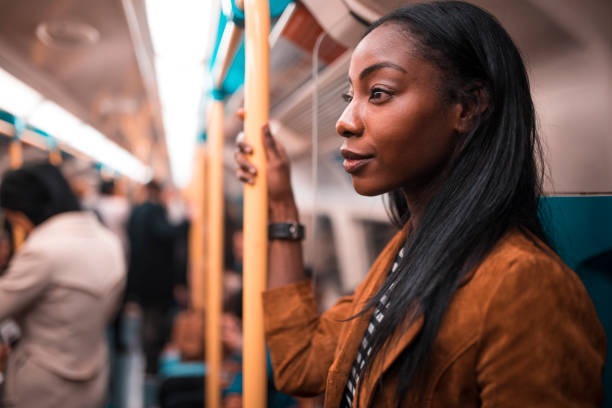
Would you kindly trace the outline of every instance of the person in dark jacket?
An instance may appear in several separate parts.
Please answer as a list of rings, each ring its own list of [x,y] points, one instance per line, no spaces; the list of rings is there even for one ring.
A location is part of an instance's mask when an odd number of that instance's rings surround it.
[[[168,221],[166,210],[162,201],[162,188],[156,181],[151,181],[146,186],[146,198],[144,202],[134,207],[128,221],[127,228],[130,251],[126,297],[126,309],[139,309],[142,314],[142,339],[146,362],[146,371],[150,374],[156,374],[158,357],[169,336],[169,315],[173,302],[173,292],[176,282],[173,264],[174,260],[174,243],[178,229]]]

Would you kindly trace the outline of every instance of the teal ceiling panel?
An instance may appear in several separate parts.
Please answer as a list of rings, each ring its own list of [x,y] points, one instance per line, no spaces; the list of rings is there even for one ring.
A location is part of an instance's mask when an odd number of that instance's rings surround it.
[[[232,64],[222,84],[221,92],[225,95],[230,95],[237,91],[243,85],[244,79],[245,58],[244,41],[242,41],[237,51]],[[232,6],[232,11],[229,17],[221,11],[220,15],[215,46],[210,60],[209,69],[211,73],[215,64],[222,36],[227,22],[231,19],[241,26],[244,22],[244,13],[236,7],[234,0],[231,0]],[[270,10],[271,18],[277,18],[293,0],[270,0]]]
[[[0,109],[0,120],[14,125],[16,122],[16,117],[8,112],[5,111]]]

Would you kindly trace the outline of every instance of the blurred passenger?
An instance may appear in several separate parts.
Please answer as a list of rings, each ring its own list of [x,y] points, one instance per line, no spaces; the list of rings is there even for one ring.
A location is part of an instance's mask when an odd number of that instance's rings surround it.
[[[222,320],[222,330],[221,335],[224,352],[224,357],[222,370],[223,380],[223,408],[238,408],[243,406],[243,383],[242,360],[243,341],[242,324],[242,289],[227,297],[225,302]],[[298,402],[293,398],[278,391],[275,386],[270,357],[268,352],[267,357],[267,377],[268,381],[267,396],[267,408],[289,408],[298,407]]]
[[[2,221],[2,225],[0,225],[0,275],[2,275],[7,267],[11,258],[13,254],[12,236],[12,232],[10,224],[4,220],[4,215],[0,213],[0,218]]]
[[[593,304],[579,278],[566,266],[550,246],[539,217],[539,199],[542,193],[543,166],[534,107],[524,63],[510,36],[492,15],[477,7],[459,0],[416,3],[392,12],[371,25],[353,51],[349,65],[347,89],[345,110],[336,123],[344,169],[349,174],[356,192],[367,197],[389,193],[390,213],[400,230],[388,244],[354,294],[344,297],[321,315],[317,310],[311,286],[304,274],[299,215],[290,181],[288,155],[266,127],[262,130],[268,172],[262,175],[249,159],[254,147],[240,141],[237,146],[238,178],[252,185],[257,177],[267,177],[270,219],[268,289],[263,295],[266,338],[274,366],[275,378],[280,389],[298,395],[325,393],[325,407],[596,407],[602,404],[602,372],[606,351],[606,338]]]
[[[0,320],[14,316],[22,330],[22,338],[9,356],[6,387],[7,398],[15,407],[71,407],[78,408],[103,406],[107,390],[108,372],[108,353],[105,334],[106,323],[117,307],[124,286],[125,266],[119,240],[98,222],[92,213],[81,211],[76,197],[58,169],[50,164],[34,164],[6,173],[0,186],[0,204],[7,221],[25,231],[27,238],[23,246],[16,252],[0,282]]]
[[[146,373],[151,374],[157,373],[158,357],[169,337],[170,329],[170,312],[174,302],[174,292],[181,282],[177,282],[174,265],[175,241],[179,229],[168,221],[166,209],[162,200],[162,188],[157,182],[151,181],[145,187],[145,201],[134,207],[128,221],[127,229],[130,246],[126,310],[140,309],[142,316],[142,340],[146,361]]]
[[[100,183],[99,190],[100,195],[94,207],[97,213],[100,217],[103,224],[113,232],[121,241],[125,250],[127,251],[128,243],[126,229],[127,220],[130,212],[130,207],[127,198],[122,194],[114,180],[104,180]]]
[[[176,408],[199,407],[204,406],[204,377],[205,373],[204,354],[204,317],[202,311],[190,310],[180,312],[176,315],[173,324],[171,341],[165,347],[160,360],[159,374],[161,378],[159,393],[160,408]]]
[[[118,185],[114,179],[110,179],[101,181],[98,188],[99,194],[95,202],[92,202],[92,209],[98,217],[101,223],[113,233],[115,234],[122,244],[124,257],[127,257],[128,246],[126,228],[127,220],[130,210],[130,206],[128,200],[122,193]],[[129,370],[122,369],[120,362],[124,352],[127,350],[127,342],[122,342],[121,331],[121,313],[117,312],[114,317],[108,331],[111,342],[111,358],[110,389],[109,393],[110,403],[115,407],[122,407],[126,405],[123,401],[126,397],[123,391],[127,386],[128,381],[127,376]]]

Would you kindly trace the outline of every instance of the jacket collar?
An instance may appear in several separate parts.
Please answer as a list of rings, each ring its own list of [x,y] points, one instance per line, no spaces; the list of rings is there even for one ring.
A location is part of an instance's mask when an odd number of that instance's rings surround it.
[[[326,389],[325,406],[339,406],[341,401],[348,378],[362,340],[374,310],[369,311],[351,321],[346,330],[340,335],[339,343],[341,358],[337,358],[330,368]],[[359,399],[359,407],[366,407],[380,376],[389,368],[399,355],[412,341],[422,328],[424,320],[422,316],[407,327],[402,326],[390,340],[386,343],[382,360],[378,358],[374,360],[370,372],[365,378],[360,395],[365,397],[355,396]],[[412,229],[408,222],[396,235],[383,251],[373,265],[363,284],[357,290],[354,298],[358,301],[353,310],[353,315],[361,311],[368,300],[374,296],[383,284],[399,250],[406,240],[407,236]]]

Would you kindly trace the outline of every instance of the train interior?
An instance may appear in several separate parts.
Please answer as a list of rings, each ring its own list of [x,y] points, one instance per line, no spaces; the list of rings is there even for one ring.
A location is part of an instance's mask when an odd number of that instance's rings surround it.
[[[60,165],[86,207],[95,208],[100,180],[114,180],[131,202],[138,202],[143,185],[155,178],[168,190],[168,213],[177,223],[197,213],[201,148],[209,143],[207,113],[215,100],[223,103],[223,200],[225,208],[225,269],[239,269],[243,214],[243,185],[235,178],[234,148],[243,124],[236,113],[244,104],[245,52],[243,3],[235,0],[185,0],[179,3],[160,0],[0,0],[0,168],[2,172],[28,162],[49,160]],[[382,198],[358,196],[342,168],[335,123],[345,106],[341,96],[347,87],[347,74],[351,53],[369,23],[412,0],[270,0],[270,55],[269,114],[271,130],[287,150],[291,161],[292,182],[302,219],[307,231],[304,244],[305,264],[312,277],[321,311],[355,289],[378,253],[393,233]],[[547,163],[544,198],[540,202],[554,246],[566,263],[578,273],[592,298],[608,336],[612,336],[612,136],[611,132],[612,92],[612,3],[608,0],[524,0],[518,1],[470,0],[497,17],[519,47],[527,66]],[[143,359],[137,347],[125,353],[118,364],[123,383],[109,407],[142,407],[165,406],[159,401],[160,376],[152,380],[143,373]],[[203,279],[192,266],[186,273],[192,305],[198,303]],[[612,394],[611,357],[603,377],[607,395]],[[315,399],[300,401],[301,406],[319,406]]]

